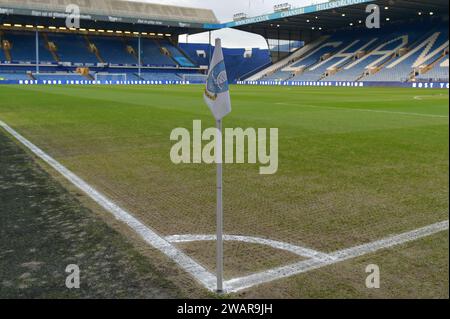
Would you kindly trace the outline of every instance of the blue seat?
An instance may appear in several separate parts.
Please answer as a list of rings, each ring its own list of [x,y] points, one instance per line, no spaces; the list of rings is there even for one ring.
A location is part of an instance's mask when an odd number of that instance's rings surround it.
[[[48,36],[49,40],[55,43],[57,47],[57,53],[59,57],[62,62],[83,63],[95,64],[99,62],[95,54],[89,51],[88,44],[86,40],[81,35],[69,34],[63,34],[49,33]]]
[[[6,32],[3,38],[7,40],[11,43],[12,47],[10,51],[12,61],[19,62],[31,62],[35,63],[36,59],[36,37],[35,33],[29,32]],[[44,39],[41,35],[39,38],[39,59],[41,64],[47,62],[49,63],[56,62],[53,57],[50,51],[46,48]]]
[[[124,42],[122,38],[116,37],[110,37],[90,36],[89,38],[92,43],[96,46],[99,51],[101,58],[107,63],[125,65],[138,65],[138,60],[133,56],[127,52],[125,40]]]

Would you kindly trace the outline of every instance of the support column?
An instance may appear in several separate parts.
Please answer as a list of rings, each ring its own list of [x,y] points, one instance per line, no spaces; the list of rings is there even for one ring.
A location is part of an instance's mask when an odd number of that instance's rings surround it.
[[[36,54],[36,72],[38,75],[40,71],[39,62],[40,64],[39,51],[39,32],[40,31],[36,30],[35,35]]]
[[[141,77],[141,67],[142,63],[141,56],[141,35],[139,35],[138,38],[138,73],[140,79]]]

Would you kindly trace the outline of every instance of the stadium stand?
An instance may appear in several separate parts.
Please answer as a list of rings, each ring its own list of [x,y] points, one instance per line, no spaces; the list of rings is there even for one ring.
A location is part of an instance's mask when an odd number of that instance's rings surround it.
[[[172,58],[177,62],[179,66],[184,67],[196,67],[196,66],[192,60],[178,47],[167,39],[163,39],[159,41],[159,42],[162,48],[166,48],[170,53]]]
[[[119,37],[114,37],[90,36],[89,39],[92,44],[94,44],[98,51],[100,56],[103,61],[111,64],[122,65],[134,65],[138,64],[138,59],[131,52],[127,51],[127,47],[126,43],[123,38]]]
[[[33,50],[35,46],[35,34],[30,32],[5,32],[2,38],[10,43],[11,48],[10,50],[11,60],[17,62],[35,62],[35,49]],[[50,52],[45,46],[45,42],[41,41],[39,47],[39,51],[40,59],[41,63],[50,63],[55,62],[53,57]],[[42,35],[41,38],[42,41]]]
[[[414,70],[423,65],[428,65],[437,58],[442,57],[446,47],[448,50],[448,29],[444,28],[439,28],[427,33],[423,35],[417,43],[410,46],[406,46],[405,54],[396,56],[394,59],[378,72],[374,74],[366,76],[363,80],[370,81],[381,81],[385,82],[392,81],[404,81],[414,78]],[[436,69],[440,68],[437,65]]]
[[[114,0],[0,0],[0,8],[9,15],[0,15],[1,22],[0,27],[0,80],[48,80],[63,81],[67,80],[134,81],[148,80],[153,81],[204,81],[205,72],[177,43],[179,34],[202,31],[204,23],[217,25],[218,21],[212,10],[145,3]],[[79,29],[69,28],[66,24],[65,14],[67,6],[73,4],[79,5],[82,14],[82,25]],[[36,33],[38,38],[39,52],[39,62],[36,66]],[[84,75],[79,74],[78,68],[84,69]],[[141,52],[139,52],[139,36],[141,40]],[[35,16],[36,12],[43,12],[44,14]]]
[[[90,64],[96,64],[100,62],[94,53],[89,51],[88,43],[85,36],[76,34],[58,33],[48,33],[48,39],[56,45],[56,52],[61,62],[66,62]]]
[[[164,54],[162,51],[162,47],[159,44],[157,40],[153,39],[142,39],[142,46],[143,58],[144,64],[152,66],[168,66],[175,67],[177,64],[171,57],[168,53]],[[138,42],[135,38],[133,42]]]
[[[419,81],[425,81],[429,82],[436,81],[441,81],[448,82],[449,80],[449,63],[448,54],[447,52],[447,57],[445,61],[441,62],[440,62],[433,68],[428,71],[417,76],[416,75],[416,80]]]
[[[59,26],[48,27],[59,19],[39,18],[45,27],[29,26],[19,23],[23,17],[7,15],[10,23],[0,24],[0,39],[2,46],[0,53],[2,79],[76,79],[98,79],[106,81],[128,80],[175,81],[204,82],[210,55],[215,48],[208,44],[177,43],[179,35],[205,31],[203,24],[219,25],[214,13],[208,10],[113,0],[16,0],[0,0],[0,6],[10,6],[24,10],[47,10],[64,12],[66,5],[73,2],[79,5],[85,14],[95,14],[100,21],[90,21],[86,28],[77,30]],[[322,32],[296,33],[298,37],[306,37],[304,42],[296,38],[291,40],[291,34],[296,30],[285,31],[282,41],[270,37],[283,35],[283,26],[274,34],[255,26],[275,27],[273,22],[240,23],[236,28],[261,34],[268,40],[269,50],[224,48],[224,55],[229,81],[371,81],[375,82],[448,80],[448,16],[436,18],[430,16],[425,19],[412,19],[385,25],[382,29],[366,29],[361,20],[359,25],[334,27]],[[299,14],[288,18],[291,22],[287,27],[296,23],[300,25],[313,22],[302,18],[311,16]],[[110,20],[112,16],[138,20],[135,30],[134,23],[122,23]],[[39,67],[34,65],[36,61],[36,31],[39,39]],[[78,67],[88,68],[84,76],[76,73]],[[338,13],[330,9],[323,15],[332,17]],[[156,20],[150,23],[140,21],[145,18]],[[435,6],[441,6],[441,0],[433,0]],[[425,5],[409,4],[421,9]],[[334,17],[330,22],[319,23],[338,23]],[[296,50],[290,53],[293,42]],[[318,15],[313,20],[322,21]],[[95,28],[99,22],[103,28]]]
[[[2,43],[3,36],[3,32],[0,31],[0,64],[2,61],[6,61],[6,60],[3,50],[3,41]]]
[[[223,50],[225,62],[227,69],[227,73],[228,79],[234,81],[251,75],[248,73],[259,71],[261,68],[271,64],[271,60],[269,51],[265,49],[253,48],[249,50],[233,48],[224,48]],[[197,66],[208,66],[209,64],[210,52],[214,52],[214,46],[209,46],[209,44],[194,44],[180,43],[180,47],[191,59]]]
[[[180,43],[179,45],[182,50],[193,60],[196,65],[201,66],[208,66],[209,64],[210,49],[212,49],[213,48],[208,45],[210,44],[196,44]]]
[[[238,80],[245,77],[249,73],[253,72],[261,67],[270,63],[270,55],[268,50],[256,48],[246,50],[244,49],[234,49],[224,48],[224,59],[227,66],[227,74],[229,79],[233,80]]]
[[[283,71],[283,69],[293,62],[297,61],[301,58],[306,54],[317,47],[330,37],[328,36],[323,36],[299,49],[295,51],[287,57],[271,65],[265,69],[251,76],[247,79],[248,81],[267,80],[280,81],[288,78],[292,74],[288,71]]]
[[[248,79],[248,81],[262,80],[263,81],[377,81],[381,82],[398,81],[407,81],[433,79],[448,79],[448,68],[436,62],[437,58],[441,60],[448,54],[448,28],[444,25],[415,25],[407,24],[370,32],[366,30],[360,31],[349,31],[333,34],[325,40],[307,45],[276,64]],[[414,71],[423,68],[416,78],[414,75]]]

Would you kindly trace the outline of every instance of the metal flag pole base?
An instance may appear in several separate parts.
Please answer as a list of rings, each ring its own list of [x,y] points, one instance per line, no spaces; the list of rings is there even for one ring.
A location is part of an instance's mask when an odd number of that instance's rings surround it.
[[[221,120],[217,120],[216,122],[218,134],[216,140],[216,152],[217,174],[217,212],[216,216],[217,232],[216,244],[217,254],[217,262],[216,266],[217,274],[217,293],[223,293],[223,202],[222,204],[223,189],[222,184],[223,186],[222,173],[223,175],[222,164],[222,124]]]

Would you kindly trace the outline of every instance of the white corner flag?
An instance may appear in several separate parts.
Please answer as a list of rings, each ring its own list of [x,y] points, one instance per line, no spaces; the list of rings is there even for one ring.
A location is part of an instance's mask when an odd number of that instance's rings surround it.
[[[223,184],[222,177],[223,173],[222,166],[222,118],[231,112],[231,105],[228,81],[220,39],[216,39],[215,46],[215,50],[211,61],[204,94],[205,101],[216,120],[217,129],[216,146],[217,182],[217,196],[216,219],[217,228],[216,247],[217,292],[223,292],[223,198]]]
[[[214,53],[210,64],[209,71],[206,83],[206,87],[204,95],[205,102],[207,104],[216,120],[220,120],[225,116],[231,112],[231,105],[228,81],[220,39],[216,39]]]

